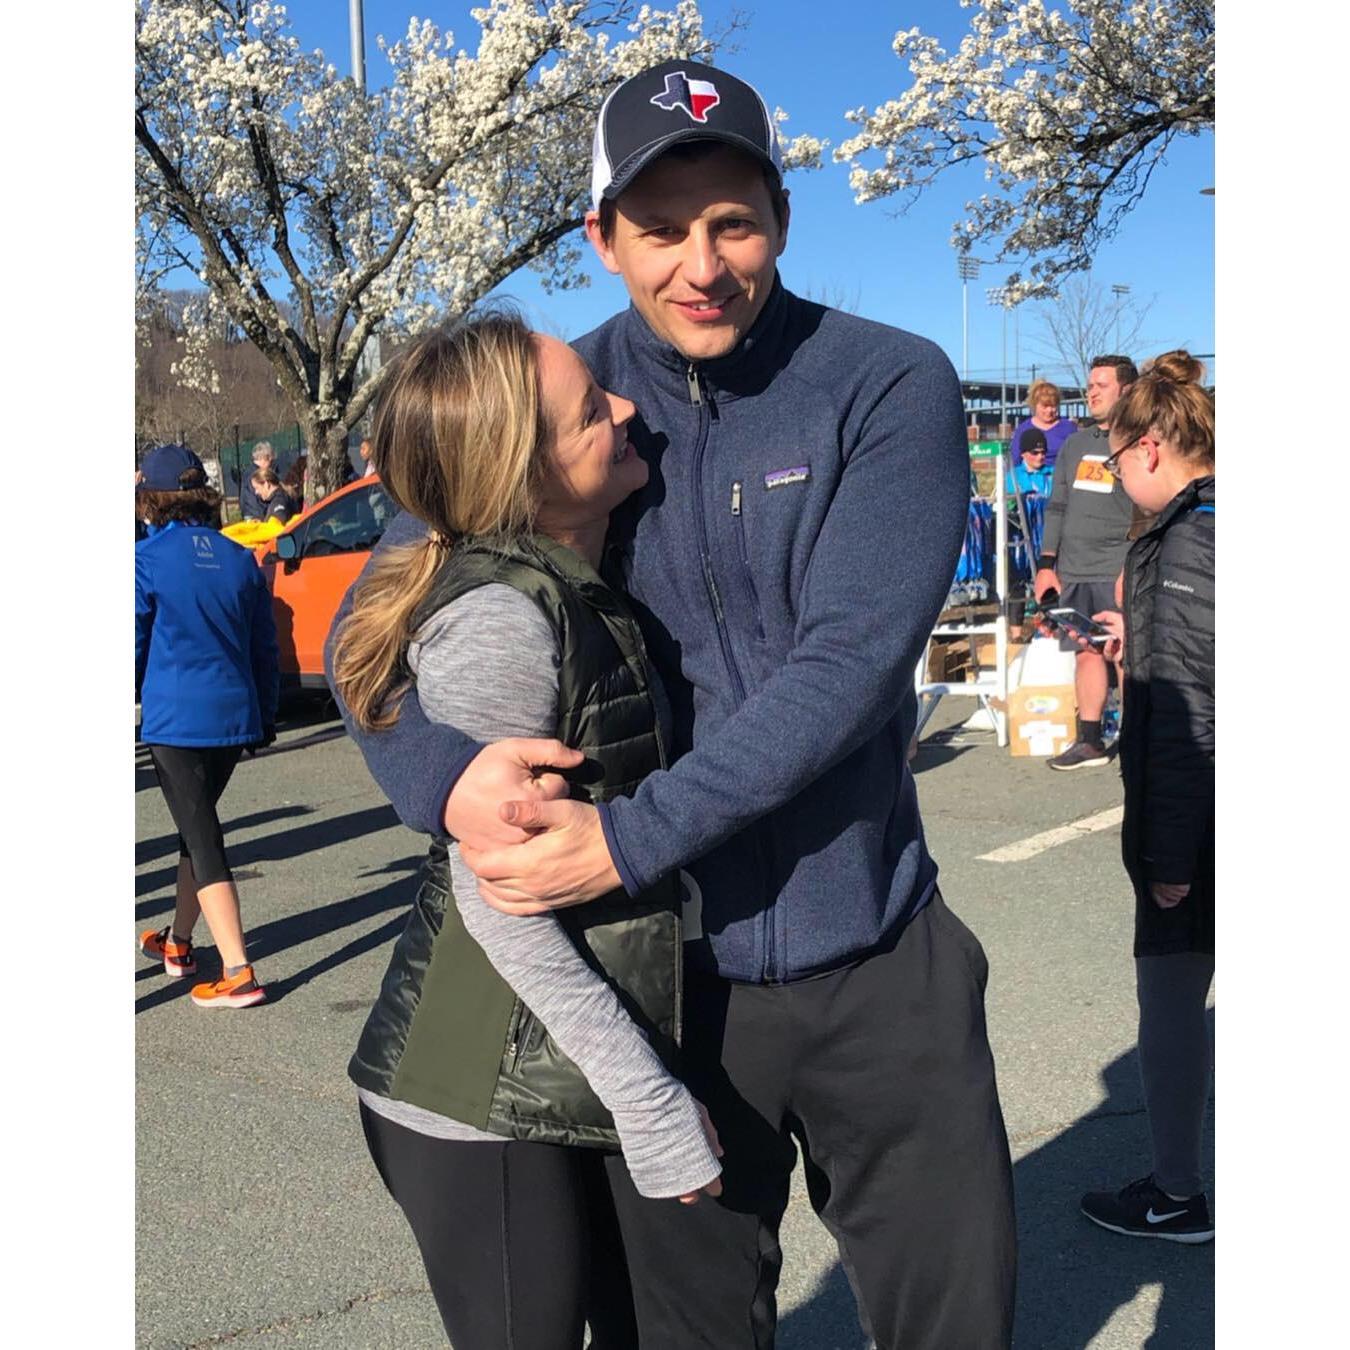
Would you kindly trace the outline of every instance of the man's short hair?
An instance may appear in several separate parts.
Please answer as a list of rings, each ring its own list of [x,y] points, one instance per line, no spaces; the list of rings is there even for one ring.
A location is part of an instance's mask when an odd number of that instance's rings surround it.
[[[1135,364],[1130,358],[1120,355],[1101,355],[1091,359],[1089,370],[1101,367],[1113,367],[1118,381],[1122,387],[1133,383],[1140,377]]]
[[[780,233],[784,228],[786,212],[786,193],[775,171],[749,154],[744,154],[747,163],[753,164],[762,177],[769,195],[776,223]],[[721,149],[730,148],[720,142],[711,140],[694,140],[674,144],[661,155],[659,159],[676,158],[690,162],[696,162]],[[617,205],[615,199],[601,198],[598,208],[599,228],[606,245],[612,243],[617,217]]]
[[[264,440],[258,442],[254,447],[252,454],[252,459],[255,464],[260,464],[263,459],[271,459],[275,460],[275,453],[269,441]]]

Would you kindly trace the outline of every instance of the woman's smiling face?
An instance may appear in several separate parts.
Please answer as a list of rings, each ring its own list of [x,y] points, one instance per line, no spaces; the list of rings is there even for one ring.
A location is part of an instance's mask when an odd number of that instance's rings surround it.
[[[550,433],[536,522],[541,532],[572,531],[603,519],[628,496],[647,482],[648,468],[628,440],[627,425],[636,412],[634,403],[599,388],[586,364],[568,345],[554,338],[535,333],[539,369],[540,395]]]

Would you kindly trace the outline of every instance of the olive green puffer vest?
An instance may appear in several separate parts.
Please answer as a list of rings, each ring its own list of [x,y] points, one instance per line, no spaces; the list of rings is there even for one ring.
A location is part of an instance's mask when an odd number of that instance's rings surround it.
[[[508,1137],[554,1143],[618,1147],[612,1119],[583,1076],[503,980],[464,928],[452,896],[446,838],[434,840],[407,926],[395,945],[382,987],[349,1065],[349,1075],[360,1087]],[[506,583],[534,601],[557,634],[561,660],[556,738],[586,754],[585,764],[568,774],[573,797],[596,802],[631,793],[648,773],[667,764],[651,692],[652,674],[636,621],[619,596],[575,553],[541,535],[498,547],[470,540],[457,544],[415,620],[415,627],[462,594],[489,583]],[[664,1061],[672,1067],[679,1036],[682,958],[677,885],[673,878],[632,900],[622,888],[589,903],[555,912],[587,963],[603,974]]]

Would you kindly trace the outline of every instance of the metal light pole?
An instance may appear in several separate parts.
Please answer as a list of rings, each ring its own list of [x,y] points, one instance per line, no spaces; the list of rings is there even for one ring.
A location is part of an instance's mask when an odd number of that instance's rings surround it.
[[[1122,299],[1130,293],[1130,286],[1126,284],[1113,284],[1111,290],[1116,299],[1115,330],[1115,350],[1118,355],[1120,351],[1120,312]]]
[[[963,297],[963,356],[962,379],[969,381],[968,359],[968,282],[973,279],[977,279],[980,265],[979,261],[962,252],[958,254],[958,274],[962,281]]]
[[[359,90],[364,93],[366,89],[364,47],[363,0],[349,0],[349,16],[352,76]]]
[[[1000,407],[1000,424],[999,439],[1003,440],[1003,428],[1007,421],[1007,320],[1009,291],[1007,287],[987,288],[988,303],[999,305],[1003,311],[1002,334],[1002,365]]]

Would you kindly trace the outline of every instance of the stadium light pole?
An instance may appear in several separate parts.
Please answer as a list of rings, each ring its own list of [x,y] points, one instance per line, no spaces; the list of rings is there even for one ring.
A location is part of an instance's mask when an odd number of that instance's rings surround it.
[[[349,0],[349,19],[352,77],[359,90],[364,93],[366,88],[364,50],[363,0]]]
[[[968,356],[968,282],[978,277],[980,262],[961,251],[958,255],[958,274],[962,281],[963,299],[963,356],[962,379],[969,381]]]
[[[1002,333],[1002,366],[1000,408],[1000,429],[999,440],[1003,439],[1002,432],[1007,420],[1007,317],[1009,306],[1009,287],[1001,287],[987,288],[988,303],[1001,306],[1003,312]]]
[[[1123,298],[1129,294],[1131,287],[1127,284],[1113,284],[1111,288],[1113,294],[1116,298],[1115,329],[1115,352],[1120,353],[1120,311]]]

